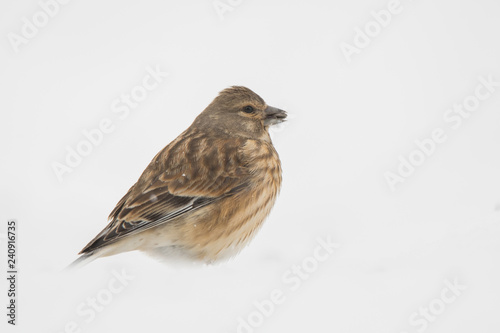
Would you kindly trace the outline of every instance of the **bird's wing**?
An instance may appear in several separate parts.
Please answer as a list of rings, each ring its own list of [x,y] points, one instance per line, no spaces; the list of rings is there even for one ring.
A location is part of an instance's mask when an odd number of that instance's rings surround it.
[[[154,158],[138,180],[118,203],[109,216],[110,222],[80,253],[87,253],[112,243],[126,236],[132,235],[170,221],[175,218],[210,204],[239,192],[247,186],[249,172],[238,150],[244,144],[238,140],[233,140],[226,142],[212,142],[212,140],[194,137],[187,140],[175,141],[165,148]]]

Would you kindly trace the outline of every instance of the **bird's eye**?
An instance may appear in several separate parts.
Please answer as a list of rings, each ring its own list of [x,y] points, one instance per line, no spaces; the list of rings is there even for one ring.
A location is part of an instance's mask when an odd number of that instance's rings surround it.
[[[246,113],[250,113],[254,112],[254,108],[252,106],[248,105],[249,106],[245,106],[243,109],[244,112]]]

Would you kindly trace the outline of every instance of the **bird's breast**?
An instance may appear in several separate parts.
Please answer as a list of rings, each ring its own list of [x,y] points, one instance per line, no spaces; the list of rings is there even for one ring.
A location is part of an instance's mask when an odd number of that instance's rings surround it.
[[[245,144],[243,149],[246,154],[244,158],[247,164],[250,174],[246,188],[234,195],[223,199],[218,204],[206,208],[205,218],[199,216],[206,223],[196,225],[198,234],[195,250],[204,260],[211,261],[227,258],[237,254],[255,235],[273,207],[280,189],[282,180],[282,172],[279,157],[272,144],[251,141]]]

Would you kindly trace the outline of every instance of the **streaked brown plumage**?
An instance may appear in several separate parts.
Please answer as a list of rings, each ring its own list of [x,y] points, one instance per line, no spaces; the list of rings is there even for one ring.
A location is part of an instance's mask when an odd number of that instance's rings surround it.
[[[248,88],[235,86],[222,91],[214,100],[195,120],[191,126],[156,155],[137,181],[118,203],[109,216],[110,223],[80,252],[79,262],[92,260],[98,257],[112,255],[126,251],[139,250],[166,258],[182,257],[209,262],[233,256],[251,239],[271,210],[281,186],[281,164],[268,132],[268,127],[285,120],[286,112],[269,106],[256,94]]]

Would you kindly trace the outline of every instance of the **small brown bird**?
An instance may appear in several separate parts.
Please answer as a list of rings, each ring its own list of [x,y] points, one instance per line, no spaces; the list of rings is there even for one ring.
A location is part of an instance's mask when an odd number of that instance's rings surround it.
[[[251,240],[271,210],[281,187],[282,175],[280,159],[272,143],[268,130],[270,126],[284,121],[287,116],[287,112],[267,105],[262,98],[246,87],[234,86],[222,91],[213,101],[195,120],[192,125],[156,155],[137,181],[117,204],[109,216],[109,224],[80,252],[81,256],[71,265],[79,265],[98,258],[128,251],[139,250],[162,259],[185,258],[209,263],[235,255]]]

